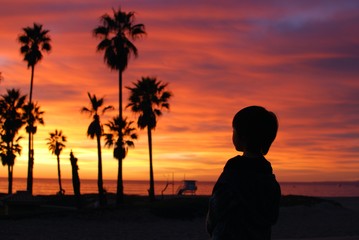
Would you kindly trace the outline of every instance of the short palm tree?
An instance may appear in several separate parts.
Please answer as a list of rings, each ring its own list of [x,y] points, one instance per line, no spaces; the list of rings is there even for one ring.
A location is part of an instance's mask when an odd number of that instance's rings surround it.
[[[57,164],[58,176],[59,190],[58,194],[61,195],[62,195],[66,192],[65,191],[62,187],[61,179],[60,160],[60,155],[63,149],[65,148],[66,136],[64,136],[61,130],[59,132],[57,129],[53,132],[48,134],[51,136],[45,140],[48,140],[48,143],[47,141],[48,148],[51,152],[53,154],[57,156]]]
[[[24,106],[24,120],[27,122],[26,131],[28,133],[30,138],[29,145],[30,156],[32,157],[31,161],[29,161],[30,167],[28,167],[28,176],[31,176],[31,177],[27,179],[27,186],[29,186],[29,189],[32,189],[32,174],[33,164],[34,150],[33,143],[34,145],[34,140],[33,138],[37,131],[37,127],[36,124],[38,123],[42,125],[44,125],[44,121],[43,117],[44,111],[41,111],[40,108],[37,103],[30,103],[30,102],[25,105]]]
[[[22,137],[18,135],[19,129],[24,125],[23,116],[23,107],[27,96],[22,96],[19,90],[11,89],[7,90],[7,94],[1,96],[0,103],[1,130],[0,133],[1,138],[0,147],[0,153],[2,164],[8,166],[8,193],[12,195],[13,166],[14,167],[16,156],[21,154],[22,147],[20,146],[19,142]]]
[[[40,110],[40,106],[36,103],[26,103],[28,104],[24,105],[24,116],[26,123],[27,121],[26,131],[27,133],[31,132],[33,136],[35,133],[36,135],[37,129],[36,123],[43,125],[44,125],[44,121],[43,117],[44,111],[42,111]]]
[[[127,118],[120,120],[119,115],[111,120],[106,124],[111,133],[105,133],[105,146],[111,147],[114,146],[114,158],[118,160],[118,167],[117,190],[117,204],[122,203],[123,201],[123,187],[122,166],[122,160],[126,157],[129,147],[134,147],[134,143],[133,140],[137,139],[137,135],[134,128],[132,127],[133,121],[128,121]],[[121,131],[123,137],[121,141],[117,132]]]
[[[117,70],[119,74],[118,76],[119,100],[119,116],[121,120],[123,118],[122,107],[122,77],[123,73],[127,67],[130,57],[133,56],[137,57],[138,51],[135,45],[130,41],[137,39],[145,34],[146,34],[144,24],[135,24],[135,12],[123,12],[120,7],[117,11],[113,8],[113,17],[106,13],[100,18],[101,24],[92,31],[94,35],[101,38],[100,42],[97,46],[97,51],[104,51],[104,61],[111,70]],[[122,139],[121,130],[119,133],[119,138]]]
[[[102,114],[103,114],[108,110],[114,109],[112,108],[114,107],[110,106],[103,107],[104,101],[103,97],[98,99],[95,95],[90,96],[92,95],[88,92],[88,96],[90,100],[90,108],[84,107],[81,110],[82,113],[89,113],[91,118],[93,116],[93,120],[90,124],[87,131],[87,135],[92,139],[96,138],[97,142],[98,156],[98,182],[99,200],[101,205],[105,205],[105,199],[103,186],[102,165],[101,142],[101,138],[103,134],[103,128],[100,119],[99,113],[101,108],[102,108]]]
[[[41,24],[34,23],[32,27],[27,27],[23,28],[23,33],[17,38],[21,45],[20,52],[24,55],[24,59],[27,63],[28,68],[31,68],[30,90],[29,97],[29,103],[31,106],[32,102],[33,85],[34,77],[34,72],[35,66],[43,57],[42,51],[45,52],[50,52],[51,48],[52,48],[50,44],[51,40],[49,36],[49,30],[43,29]],[[28,131],[29,135],[28,170],[28,175],[27,190],[32,193],[33,171],[33,163],[34,159],[32,145],[32,131]],[[31,122],[28,123],[31,124]]]
[[[155,197],[154,192],[154,178],[153,174],[152,153],[152,139],[151,130],[156,128],[157,121],[157,117],[162,116],[162,110],[165,109],[169,110],[169,100],[172,95],[170,91],[166,91],[167,84],[165,84],[155,78],[147,77],[142,77],[142,79],[135,82],[133,88],[127,87],[130,91],[129,103],[127,106],[135,113],[139,115],[137,123],[139,128],[142,129],[147,128],[148,136],[149,151],[150,169],[150,179],[149,198],[153,201]]]

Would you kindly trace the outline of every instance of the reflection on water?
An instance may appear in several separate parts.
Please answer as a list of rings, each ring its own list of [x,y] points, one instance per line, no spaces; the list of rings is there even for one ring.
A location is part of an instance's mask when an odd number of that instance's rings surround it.
[[[291,194],[296,195],[319,196],[325,197],[326,196],[330,197],[341,196],[354,196],[359,197],[359,181],[355,182],[310,182],[306,183],[300,182],[290,182],[280,183],[283,195],[287,195]],[[59,190],[57,179],[34,179],[33,191],[34,195],[45,195],[56,194]],[[124,190],[125,194],[147,195],[147,190],[149,187],[148,181],[124,181]],[[210,195],[215,182],[197,181],[197,195]],[[81,193],[97,193],[97,180],[81,180]],[[26,189],[26,178],[15,178],[13,184],[13,192]],[[117,184],[116,180],[104,180],[104,187],[108,192],[115,193]],[[175,181],[173,186],[171,183],[164,192],[164,194],[175,194],[178,187],[182,183],[179,181]],[[69,179],[63,179],[62,184],[67,194],[73,194],[72,181]],[[157,181],[155,184],[156,195],[160,195],[162,190],[166,187],[166,181]],[[0,193],[6,193],[7,191],[8,183],[6,178],[0,178]]]
[[[34,179],[33,188],[33,195],[46,195],[55,194],[59,191],[58,180],[56,179]],[[149,181],[136,181],[132,180],[130,181],[124,181],[124,190],[125,194],[142,195],[148,195],[147,189],[149,188]],[[97,180],[90,180],[86,179],[81,181],[81,194],[90,193],[97,193]],[[214,184],[213,182],[197,182],[198,188],[196,192],[197,195],[210,195]],[[14,193],[19,190],[26,190],[26,178],[17,178],[13,180],[13,191]],[[117,188],[117,180],[105,180],[103,185],[106,191],[111,193],[115,193]],[[176,194],[177,188],[181,185],[181,181],[175,181],[174,184],[169,184],[164,192],[165,195]],[[65,194],[73,194],[72,179],[62,179],[62,188],[65,189]],[[155,181],[155,187],[156,195],[160,195],[163,189],[166,187],[167,183],[166,181]],[[0,178],[0,193],[6,193],[7,191],[8,183],[6,178]]]

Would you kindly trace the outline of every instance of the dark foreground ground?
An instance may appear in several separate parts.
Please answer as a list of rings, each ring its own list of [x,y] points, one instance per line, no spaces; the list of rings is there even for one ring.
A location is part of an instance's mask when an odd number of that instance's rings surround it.
[[[207,210],[208,196],[167,197],[150,203],[146,197],[134,196],[126,196],[124,205],[116,207],[114,195],[108,195],[108,207],[97,207],[97,196],[90,194],[83,197],[83,208],[77,209],[75,196],[37,196],[35,202],[27,205],[23,202],[17,205],[9,205],[8,209],[4,207],[4,202],[0,203],[0,239],[4,240],[13,239],[95,239],[182,239],[193,239],[204,240],[209,238],[205,231],[205,215]],[[359,198],[319,198],[299,196],[283,196],[279,220],[273,229],[273,239],[322,238],[330,240],[349,240],[359,239]]]

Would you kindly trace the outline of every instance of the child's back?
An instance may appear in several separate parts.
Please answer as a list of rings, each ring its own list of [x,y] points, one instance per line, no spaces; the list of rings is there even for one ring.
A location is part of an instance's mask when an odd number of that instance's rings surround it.
[[[251,140],[252,142],[248,144],[247,137],[234,132],[233,141],[236,149],[244,152],[243,156],[236,156],[228,161],[213,190],[213,194],[210,200],[210,205],[207,218],[207,229],[213,239],[271,239],[271,227],[276,221],[278,217],[280,196],[280,188],[272,171],[271,165],[263,156],[263,152],[267,153],[271,143],[275,137],[272,130],[269,145],[266,137],[264,141],[258,141],[257,137]],[[242,127],[236,127],[236,120],[243,125],[247,125],[242,120],[243,117],[239,113],[241,120],[236,119],[238,113],[233,121],[234,131],[246,131],[252,132],[250,129],[242,130]],[[249,110],[268,112],[263,108],[251,106]],[[253,123],[253,119],[249,118],[247,119]],[[275,134],[277,128],[276,117],[275,120],[276,125]],[[248,151],[249,146],[252,151]],[[243,110],[248,111],[248,109]],[[266,144],[261,143],[266,142]]]

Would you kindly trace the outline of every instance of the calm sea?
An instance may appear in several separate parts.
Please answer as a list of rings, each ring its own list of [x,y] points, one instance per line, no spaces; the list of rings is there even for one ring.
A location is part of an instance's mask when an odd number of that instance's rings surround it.
[[[290,194],[325,197],[359,197],[359,181],[354,182],[290,182],[280,183],[283,195],[288,195]],[[33,191],[34,195],[47,195],[56,194],[59,189],[57,179],[34,179],[34,187]],[[149,187],[148,181],[124,181],[124,190],[125,194],[147,195],[147,190]],[[210,195],[215,182],[197,181],[197,195]],[[81,193],[97,193],[97,180],[81,180]],[[13,180],[13,192],[26,189],[26,178],[17,178]],[[108,192],[115,193],[116,191],[116,180],[104,180],[104,187]],[[62,185],[66,192],[66,194],[73,194],[72,181],[69,179],[62,179]],[[175,193],[182,182],[177,181],[173,184],[169,184],[164,192],[167,195]],[[155,182],[155,190],[157,195],[160,195],[166,185],[166,181]],[[7,189],[8,185],[7,178],[0,178],[0,193],[7,193]]]

